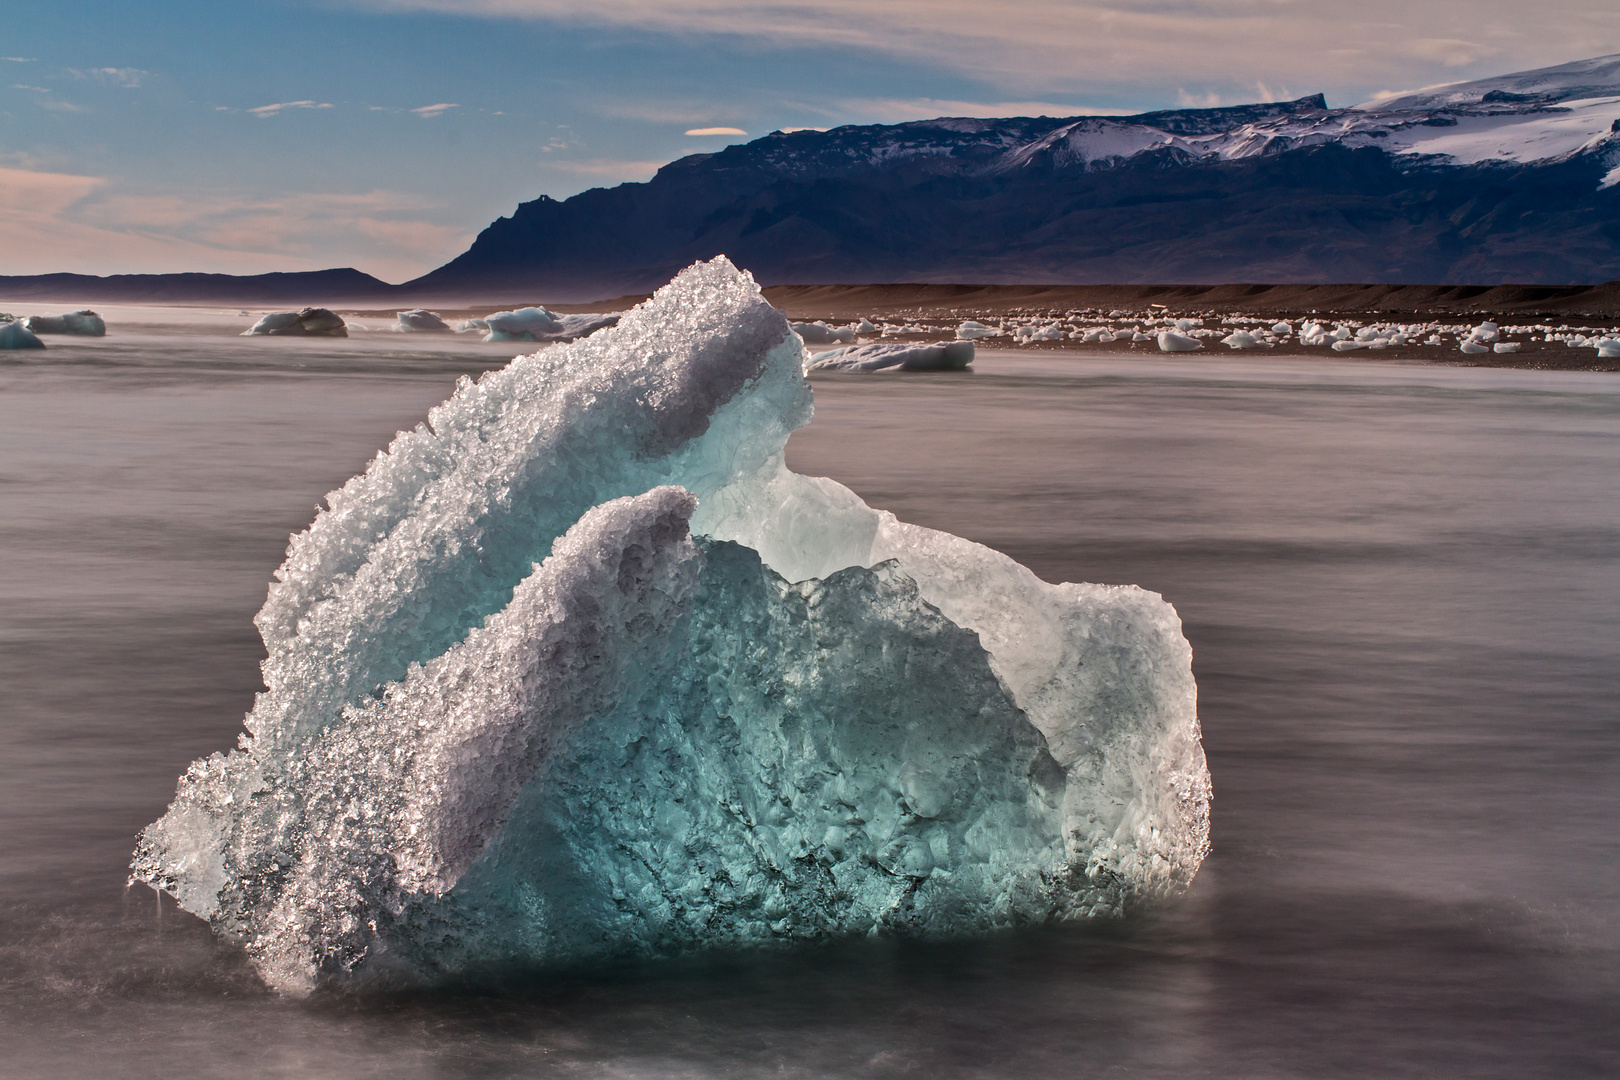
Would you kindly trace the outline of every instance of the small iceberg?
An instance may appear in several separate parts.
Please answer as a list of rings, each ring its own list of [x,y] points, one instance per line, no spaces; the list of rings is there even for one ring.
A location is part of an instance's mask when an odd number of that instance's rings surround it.
[[[397,313],[396,331],[405,332],[453,333],[449,324],[435,312],[422,309],[414,309]]]
[[[876,343],[833,350],[817,355],[807,366],[806,371],[841,371],[868,372],[889,369],[936,371],[966,369],[975,359],[975,345],[970,341],[953,341],[924,345],[892,344]]]
[[[804,345],[748,276],[722,257],[690,267],[611,328],[470,379],[341,488],[290,546],[256,621],[267,650],[260,693],[238,746],[192,763],[166,813],[141,834],[131,870],[241,947],[264,980],[283,992],[439,980],[500,965],[550,966],[881,935],[937,939],[1108,916],[1186,887],[1208,851],[1211,786],[1200,739],[1190,650],[1173,607],[1139,587],[1047,583],[1002,553],[870,507],[842,484],[789,471],[784,446],[813,412]]]
[[[23,322],[8,318],[0,321],[0,350],[45,349],[45,344]]]
[[[23,320],[23,325],[34,334],[52,335],[105,336],[107,327],[101,316],[93,310],[83,309],[55,316],[30,316]]]
[[[295,312],[275,312],[264,315],[242,336],[310,336],[347,337],[347,329],[344,320],[333,312],[324,308],[307,307]]]

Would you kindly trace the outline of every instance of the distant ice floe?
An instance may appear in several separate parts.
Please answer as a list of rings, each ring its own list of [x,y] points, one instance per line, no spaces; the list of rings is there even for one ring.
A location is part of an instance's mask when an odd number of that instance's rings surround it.
[[[307,307],[295,312],[276,312],[267,314],[260,318],[243,336],[307,336],[348,337],[345,321],[329,309],[312,307]]]
[[[527,341],[539,343],[571,341],[590,336],[600,330],[616,325],[621,316],[617,314],[583,314],[556,315],[544,308],[528,307],[509,311],[497,312],[468,326],[474,329],[479,321],[487,331],[485,342]]]
[[[831,350],[817,355],[806,367],[806,371],[839,371],[870,372],[889,369],[940,371],[966,369],[975,359],[975,345],[970,341],[953,341],[926,345],[886,344],[876,343]]]
[[[132,872],[205,919],[280,991],[432,981],[513,965],[572,966],[706,949],[753,949],[872,936],[942,939],[1113,915],[1185,888],[1208,852],[1211,785],[1200,741],[1190,649],[1173,607],[1138,587],[1046,583],[1007,556],[964,539],[902,522],[833,481],[790,472],[785,443],[813,412],[804,345],[751,279],[722,257],[689,268],[610,328],[470,379],[341,488],[292,544],[255,622],[265,642],[264,682],[238,747],[192,763],[165,815],[141,833]]]
[[[439,332],[446,333],[453,332],[449,324],[435,312],[419,309],[398,312],[395,330],[402,332]]]
[[[816,345],[846,343],[852,344],[856,338],[856,327],[835,328],[822,321],[815,322],[795,322],[790,324],[794,332],[808,345]]]
[[[88,308],[55,316],[29,316],[22,322],[32,333],[48,335],[105,336],[106,324],[98,313]]]

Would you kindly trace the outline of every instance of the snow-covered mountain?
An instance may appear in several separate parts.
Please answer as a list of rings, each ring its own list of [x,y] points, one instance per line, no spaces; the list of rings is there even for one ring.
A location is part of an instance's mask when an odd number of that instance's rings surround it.
[[[525,285],[559,297],[648,289],[694,259],[725,252],[768,282],[1329,280],[1582,282],[1620,278],[1620,55],[1330,108],[1320,95],[1287,102],[1114,117],[956,119],[784,133],[670,163],[648,183],[593,190],[559,203],[544,196],[489,226],[467,253],[416,283],[435,290]]]

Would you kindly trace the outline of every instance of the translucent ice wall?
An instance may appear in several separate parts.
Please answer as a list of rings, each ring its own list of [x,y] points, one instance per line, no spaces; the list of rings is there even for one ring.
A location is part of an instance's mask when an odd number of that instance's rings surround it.
[[[269,983],[296,992],[336,978],[421,977],[503,963],[546,964],[879,932],[947,936],[1107,913],[1185,885],[1207,852],[1210,787],[1199,739],[1189,648],[1170,605],[1139,588],[1045,583],[1007,557],[956,537],[904,524],[834,482],[787,471],[782,449],[812,412],[802,344],[746,275],[721,258],[691,267],[615,326],[468,381],[338,492],[291,546],[256,622],[265,641],[264,684],[238,749],[193,763],[166,815],[142,833],[133,871],[243,945]]]

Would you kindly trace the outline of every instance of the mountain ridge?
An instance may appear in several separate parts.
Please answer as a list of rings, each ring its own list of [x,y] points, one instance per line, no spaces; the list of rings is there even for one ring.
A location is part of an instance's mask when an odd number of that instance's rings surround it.
[[[1116,116],[965,118],[782,132],[668,163],[648,181],[591,189],[561,201],[541,195],[488,225],[464,253],[419,278],[394,287],[353,270],[299,275],[163,275],[77,280],[86,299],[146,288],[156,299],[201,289],[193,298],[235,302],[481,301],[539,297],[561,303],[648,292],[694,261],[725,253],[767,285],[976,282],[1069,285],[1233,282],[1584,285],[1620,278],[1620,55],[1408,93],[1336,110],[1319,94],[1289,101]],[[0,278],[0,295],[47,288],[42,278]]]

